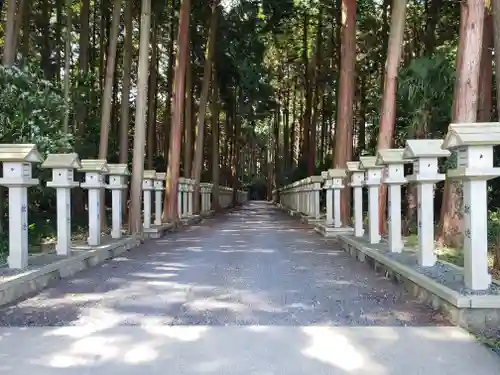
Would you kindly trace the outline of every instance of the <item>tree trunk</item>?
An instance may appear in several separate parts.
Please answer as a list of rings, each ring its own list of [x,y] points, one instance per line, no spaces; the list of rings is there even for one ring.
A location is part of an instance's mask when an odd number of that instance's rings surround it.
[[[153,14],[152,17],[152,30],[153,28],[151,44],[152,43],[151,54],[149,83],[148,106],[147,135],[147,165],[150,170],[154,169],[155,140],[156,132],[156,108],[157,82],[158,42],[157,38],[158,34],[157,15]]]
[[[72,18],[71,10],[72,0],[67,0],[66,8],[67,16],[67,21],[65,37],[65,57],[64,80],[64,86],[65,112],[64,118],[63,129],[64,133],[68,134],[69,132],[70,100],[70,71],[71,47]]]
[[[16,55],[19,43],[20,36],[21,32],[21,28],[24,23],[24,13],[28,12],[29,11],[29,7],[30,5],[28,0],[20,0],[19,3],[15,21],[14,34],[13,47],[14,55]]]
[[[183,173],[184,177],[191,178],[193,151],[193,77],[193,65],[191,61],[191,56],[188,57],[186,72],[186,95],[184,107],[184,140],[183,144],[184,148]]]
[[[273,146],[274,153],[273,157],[274,161],[274,189],[276,189],[278,195],[278,191],[280,184],[280,180],[281,168],[279,147],[280,143],[280,138],[281,118],[280,114],[281,110],[281,97],[278,100],[278,105],[274,113],[273,120],[273,135],[272,140],[274,144]],[[278,81],[280,81],[280,77],[278,77]],[[279,197],[276,198],[279,199]]]
[[[302,123],[302,147],[300,155],[301,159],[306,156],[309,151],[309,147],[310,143],[309,141],[310,127],[311,107],[312,103],[310,83],[309,64],[308,39],[309,17],[306,9],[303,20],[303,46],[302,55],[304,74],[304,84],[305,106],[301,121]]]
[[[194,212],[199,214],[200,206],[200,202],[198,198],[200,194],[200,187],[203,156],[204,124],[205,125],[206,110],[209,97],[212,68],[212,63],[214,54],[217,31],[217,25],[218,11],[216,6],[216,2],[213,2],[210,22],[210,26],[208,39],[205,56],[203,79],[197,122],[196,129],[196,134],[194,154],[192,169],[192,177],[195,181],[194,192]]]
[[[3,58],[3,65],[6,67],[10,67],[14,64],[16,53],[15,48],[16,42],[15,28],[17,8],[17,0],[10,0],[7,7],[5,41],[4,45]]]
[[[384,83],[384,92],[382,102],[379,136],[378,139],[377,150],[386,149],[391,147],[393,139],[396,116],[396,106],[397,78],[401,57],[404,33],[406,13],[406,0],[394,0],[392,6],[391,25],[389,38],[385,76]],[[380,189],[379,198],[379,215],[380,225],[379,229],[381,233],[385,232],[386,222],[387,187],[383,184]]]
[[[346,162],[350,160],[352,156],[352,143],[353,109],[355,89],[355,71],[356,49],[356,0],[342,0],[342,10],[345,12],[342,18],[341,43],[341,53],[337,117],[335,131],[335,146],[333,163],[335,168],[346,168]],[[350,196],[349,189],[342,189],[341,212],[342,222],[347,224],[350,220]]]
[[[457,81],[453,107],[455,115],[453,121],[457,123],[475,123],[477,118],[480,66],[482,51],[482,47],[485,1],[481,0],[468,0],[461,3],[461,39],[457,56]],[[439,228],[439,241],[448,246],[461,247],[462,241],[463,215],[461,211],[463,198],[461,184],[448,179],[445,182],[445,188]]]
[[[283,170],[288,171],[290,167],[289,161],[291,152],[290,147],[290,117],[289,113],[290,103],[290,89],[288,83],[285,88],[285,95],[283,115]]]
[[[79,48],[79,57],[78,68],[80,79],[87,75],[88,71],[89,63],[90,27],[89,23],[90,15],[90,0],[83,0],[80,15],[80,25]],[[76,129],[79,135],[83,136],[85,132],[85,122],[87,114],[87,109],[84,103],[78,103],[78,104],[75,110],[75,117]]]
[[[24,8],[22,11],[23,19],[22,24],[23,22],[22,29],[22,41],[21,50],[22,62],[21,66],[23,67],[27,64],[29,56],[30,48],[30,23],[31,13],[30,2],[27,0],[23,0],[22,4],[23,4]]]
[[[297,158],[296,153],[299,147],[299,137],[297,137],[298,133],[296,123],[296,118],[297,86],[297,77],[294,81],[292,91],[293,89],[292,110],[291,120],[290,143],[290,153],[289,166],[293,168],[295,167]]]
[[[169,33],[168,56],[169,54],[167,73],[166,96],[165,109],[164,132],[165,135],[164,140],[164,153],[165,161],[167,161],[169,152],[170,137],[172,114],[172,99],[175,59],[175,44],[176,24],[175,20],[176,0],[171,0],[170,26]],[[166,217],[168,199],[165,195],[163,210],[163,216]]]
[[[426,22],[425,41],[424,39],[425,47],[425,54],[430,56],[434,53],[436,40],[436,28],[439,18],[439,9],[441,8],[443,0],[427,0],[431,2],[426,8]]]
[[[130,230],[133,234],[138,235],[142,233],[141,206],[142,208],[142,185],[144,165],[144,150],[146,138],[146,117],[147,105],[148,83],[148,68],[149,42],[151,18],[151,0],[142,0],[141,9],[140,41],[139,48],[138,78],[137,91],[134,140],[132,170],[131,187],[131,195]]]
[[[63,22],[62,17],[64,0],[55,0],[56,12],[56,18],[54,28],[55,28],[54,37],[54,45],[55,65],[56,73],[57,71],[56,80],[58,81],[60,80],[61,64],[61,44],[65,45],[65,43],[61,43],[62,35],[62,26]],[[70,10],[71,4],[66,4],[66,8]],[[17,28],[17,21],[16,26]]]
[[[482,51],[480,67],[479,88],[478,105],[477,122],[487,122],[491,121],[492,105],[492,98],[493,62],[492,54],[493,30],[493,17],[489,10],[485,7],[485,14],[483,34]]]
[[[126,0],[124,12],[124,41],[123,64],[123,73],[121,99],[120,131],[119,134],[119,162],[123,164],[128,163],[129,140],[128,136],[129,130],[130,102],[130,89],[131,77],[132,53],[133,16],[132,11],[132,2]]]
[[[113,10],[108,53],[107,53],[105,84],[101,107],[100,140],[98,159],[102,159],[107,160],[109,135],[111,116],[113,87],[114,79],[115,62],[116,58],[120,16],[121,8],[121,0],[114,0],[113,5]],[[101,188],[101,204],[100,208],[102,228],[106,228],[105,201],[105,190]]]
[[[167,219],[172,222],[178,222],[177,204],[178,183],[180,164],[181,141],[182,131],[182,115],[184,107],[185,91],[185,79],[187,62],[189,54],[189,39],[190,5],[190,0],[182,0],[179,19],[178,38],[179,42],[174,84],[175,90],[171,129],[167,176],[166,196],[167,202]]]
[[[493,19],[494,33],[493,42],[494,40],[494,48],[495,52],[494,54],[496,73],[495,75],[497,91],[497,96],[496,94],[497,101],[496,105],[497,107],[497,111],[500,115],[500,94],[498,93],[500,89],[500,53],[497,51],[500,51],[500,0],[492,0]]]
[[[213,70],[213,79],[212,90],[211,105],[212,119],[211,117],[212,135],[212,182],[213,186],[212,191],[212,199],[211,206],[212,210],[219,210],[219,193],[220,171],[220,147],[219,143],[220,127],[219,122],[220,112],[220,108],[218,100],[218,91],[216,73],[215,67]]]
[[[113,5],[112,23],[111,24],[109,47],[106,62],[106,70],[105,85],[102,102],[101,109],[100,137],[99,156],[100,159],[107,159],[108,147],[109,131],[111,115],[112,95],[115,64],[119,26],[121,6],[121,0],[114,0]]]
[[[242,110],[243,102],[243,95],[240,87],[238,91],[237,89],[235,95],[234,115],[233,152],[231,163],[231,175],[232,197],[232,203],[234,207],[237,202],[237,189],[239,188],[238,167],[240,163],[240,146],[241,126],[242,116],[240,112],[238,112]]]
[[[360,120],[358,130],[358,137],[357,152],[358,156],[361,156],[366,147],[366,131],[367,111],[368,103],[367,96],[366,77],[363,73],[361,76],[360,101],[360,116],[359,114]]]
[[[323,22],[323,7],[320,7],[318,17],[318,23],[316,39],[316,51],[311,66],[311,71],[310,73],[312,77],[310,84],[311,105],[310,120],[310,133],[308,153],[308,175],[314,175],[316,170],[317,148],[317,128],[319,103],[323,93],[322,85],[319,81],[321,73],[323,40],[322,36]]]

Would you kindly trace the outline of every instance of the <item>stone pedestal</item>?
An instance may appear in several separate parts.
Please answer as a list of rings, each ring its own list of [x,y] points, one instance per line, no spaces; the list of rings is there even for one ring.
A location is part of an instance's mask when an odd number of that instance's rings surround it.
[[[365,170],[365,185],[368,189],[368,207],[369,233],[369,240],[371,244],[377,244],[380,242],[381,238],[379,230],[379,216],[378,212],[379,188],[381,183],[382,167],[376,164],[376,157],[371,157],[365,156],[360,158],[360,167]]]
[[[442,140],[427,140],[407,140],[403,157],[407,159],[413,159],[413,174],[407,177],[408,182],[417,184],[418,214],[418,261],[420,266],[427,267],[434,266],[436,259],[434,241],[434,185],[438,182],[444,180],[445,176],[438,173],[438,157],[448,157],[450,153],[441,149]]]
[[[163,200],[162,196],[164,189],[164,182],[166,179],[166,173],[156,173],[156,180],[154,181],[155,199],[155,219],[154,223],[157,227],[162,225],[162,210]]]
[[[402,252],[404,247],[402,239],[401,212],[401,186],[407,182],[404,176],[404,164],[411,161],[403,159],[404,149],[385,149],[379,151],[377,155],[377,164],[385,167],[382,178],[382,182],[388,186],[388,241],[391,252],[398,253]]]
[[[0,178],[0,185],[8,188],[9,192],[8,196],[9,204],[9,251],[8,262],[9,268],[22,269],[28,267],[28,210],[27,187],[39,184],[39,179],[32,179],[32,163],[38,163],[42,162],[42,158],[34,144],[4,144],[0,146],[0,161],[3,162],[3,178]]]
[[[81,161],[81,166],[80,171],[85,173],[85,182],[80,185],[83,189],[88,189],[88,209],[89,231],[87,242],[89,246],[99,246],[101,237],[101,218],[100,214],[101,200],[101,189],[105,188],[104,177],[103,175],[109,172],[106,160],[98,159],[93,160],[88,159]]]
[[[70,255],[72,242],[71,239],[71,189],[79,186],[79,183],[74,181],[74,169],[82,168],[77,153],[71,153],[69,154],[49,154],[41,167],[44,168],[52,169],[52,181],[47,182],[47,187],[51,187],[56,189],[57,207],[57,233],[56,254],[63,256]]]
[[[347,169],[351,176],[350,186],[353,190],[354,202],[354,235],[357,237],[361,237],[364,235],[363,220],[363,194],[362,190],[364,185],[364,171],[360,167],[360,162],[347,162]]]
[[[156,171],[152,170],[145,170],[143,174],[142,189],[143,187],[143,212],[144,210],[143,219],[143,229],[151,229],[152,194],[154,190],[154,180],[156,180]]]
[[[457,151],[457,169],[448,170],[447,178],[460,180],[463,185],[464,244],[464,281],[467,288],[474,290],[485,290],[489,288],[492,278],[488,271],[487,210],[487,181],[500,176],[500,168],[493,168],[493,146],[500,144],[500,123],[487,123],[483,124],[451,124],[442,148]]]
[[[112,198],[112,228],[111,235],[113,239],[118,239],[122,238],[123,204],[123,197],[124,193],[127,188],[127,176],[130,174],[128,170],[127,164],[108,164],[109,182],[107,186],[107,189],[111,190]]]

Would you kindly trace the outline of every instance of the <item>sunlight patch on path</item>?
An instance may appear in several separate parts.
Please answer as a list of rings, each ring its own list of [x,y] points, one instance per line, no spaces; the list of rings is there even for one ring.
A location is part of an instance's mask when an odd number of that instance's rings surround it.
[[[392,375],[396,374],[415,375],[419,374],[432,375],[494,375],[499,373],[500,358],[481,345],[461,329],[450,327],[409,328],[389,327],[337,327],[315,326],[291,327],[267,326],[216,327],[212,326],[151,326],[92,328],[84,327],[44,328],[0,328],[0,373],[15,375],[27,374],[50,375],[62,370],[64,374],[122,375],[144,373],[149,375],[164,374],[167,368],[169,374],[202,375],[280,374],[285,375],[305,374],[324,375]]]

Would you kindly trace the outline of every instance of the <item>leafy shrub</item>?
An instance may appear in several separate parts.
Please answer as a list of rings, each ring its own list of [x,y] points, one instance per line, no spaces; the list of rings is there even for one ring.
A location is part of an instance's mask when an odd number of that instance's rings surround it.
[[[35,143],[43,153],[54,152],[70,148],[71,136],[62,132],[62,126],[66,109],[66,104],[61,91],[55,87],[49,81],[39,78],[34,74],[26,71],[22,71],[15,67],[7,68],[0,66],[0,105],[0,143]]]

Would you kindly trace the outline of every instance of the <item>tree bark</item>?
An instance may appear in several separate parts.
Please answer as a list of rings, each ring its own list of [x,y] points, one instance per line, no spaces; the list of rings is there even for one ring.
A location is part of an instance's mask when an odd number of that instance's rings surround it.
[[[188,57],[186,72],[186,95],[184,107],[184,140],[183,144],[184,148],[183,173],[184,177],[191,178],[193,151],[193,103],[193,65],[191,61],[191,56]]]
[[[166,196],[167,202],[167,220],[174,222],[178,221],[177,205],[178,183],[180,165],[180,161],[182,126],[182,115],[184,107],[185,91],[185,80],[187,60],[189,55],[189,38],[190,4],[190,0],[182,0],[179,20],[178,37],[179,43],[174,85],[175,90],[171,129],[167,176]]]
[[[212,90],[211,105],[212,119],[211,117],[212,133],[212,182],[213,186],[212,191],[212,199],[211,206],[212,210],[219,210],[219,193],[220,171],[220,147],[219,143],[220,137],[220,124],[219,126],[220,108],[218,98],[218,88],[215,67],[213,70],[213,79]]]
[[[89,56],[90,34],[90,27],[89,23],[90,15],[90,0],[83,0],[80,15],[80,25],[79,48],[79,60],[78,64],[79,78],[81,79],[86,76],[88,72],[90,55]],[[75,126],[77,131],[80,136],[83,136],[85,131],[85,122],[87,115],[87,109],[84,103],[78,102],[75,111]]]
[[[305,107],[301,118],[302,128],[302,148],[300,154],[300,159],[304,158],[309,151],[309,147],[310,123],[312,99],[311,94],[309,67],[308,37],[309,21],[309,16],[306,9],[303,20],[303,45],[302,56],[304,73],[304,85]]]
[[[377,150],[386,149],[391,147],[393,139],[396,116],[396,107],[397,77],[401,58],[405,24],[406,12],[406,0],[394,0],[392,5],[391,26],[388,47],[382,104],[379,135],[377,146]],[[382,234],[385,231],[386,221],[387,187],[383,184],[380,189],[379,198],[379,219],[380,225],[379,229]]]
[[[146,138],[146,117],[147,105],[148,83],[148,66],[149,44],[151,17],[151,0],[142,0],[141,9],[141,16],[139,54],[138,76],[135,123],[135,128],[133,152],[131,187],[130,231],[136,235],[140,235],[142,231],[141,209],[142,205],[142,185],[144,166],[144,150]]]
[[[316,49],[311,66],[311,80],[310,84],[311,106],[311,110],[309,116],[310,117],[309,122],[310,128],[308,156],[308,176],[315,175],[317,155],[317,128],[319,103],[323,93],[322,85],[319,81],[321,73],[323,40],[322,36],[323,24],[323,7],[320,7],[318,17],[318,23],[316,39]]]
[[[176,0],[171,0],[169,37],[168,52],[169,57],[168,62],[167,74],[165,110],[164,129],[164,153],[165,161],[167,161],[169,152],[170,137],[172,114],[172,108],[173,104],[172,99],[173,91],[174,69],[176,57],[175,56],[175,46],[176,24],[175,9],[176,11]],[[167,197],[164,198],[163,216],[166,217],[167,207]]]
[[[124,164],[128,162],[129,141],[128,132],[129,134],[130,98],[131,67],[132,63],[132,41],[133,27],[132,2],[126,0],[124,12],[124,41],[123,64],[122,93],[121,91],[121,107],[119,139],[119,159],[120,163]]]
[[[210,26],[208,39],[205,56],[203,79],[197,122],[194,155],[192,169],[192,177],[195,181],[194,192],[194,196],[198,197],[200,193],[200,187],[203,158],[203,150],[204,130],[207,104],[209,98],[211,77],[212,73],[212,63],[214,54],[217,31],[217,25],[218,11],[215,0],[212,4],[212,10],[210,22]],[[194,198],[194,212],[198,213],[200,209],[200,202],[198,198]]]
[[[30,4],[28,0],[23,0],[22,4],[24,8],[22,11],[23,18],[22,23],[22,33],[21,52],[22,60],[21,65],[22,67],[26,66],[29,57],[30,45],[30,25],[31,11]]]
[[[482,51],[480,67],[479,88],[477,120],[477,122],[487,122],[491,121],[492,105],[492,91],[493,69],[492,45],[493,39],[493,18],[491,12],[485,7],[485,15],[483,33]]]
[[[149,83],[148,106],[147,135],[147,165],[150,170],[154,169],[155,140],[156,132],[156,109],[157,81],[158,41],[158,34],[157,15],[153,14],[152,17],[152,36],[151,45],[152,43],[151,54]]]
[[[356,0],[342,0],[342,14],[341,47],[341,52],[338,105],[335,134],[335,146],[333,163],[335,168],[345,168],[347,161],[351,159],[352,155],[352,138],[353,116],[353,109],[355,89],[355,70],[356,48]],[[344,223],[350,222],[350,196],[349,189],[343,189],[341,203],[341,216]]]
[[[64,118],[63,129],[64,133],[68,134],[69,133],[70,100],[70,71],[71,47],[72,18],[72,9],[71,11],[72,0],[67,0],[66,8],[67,16],[67,21],[65,37],[65,50],[64,54],[65,56],[64,79],[64,87],[65,113]]]
[[[114,74],[116,57],[121,7],[121,0],[114,0],[109,44],[106,65],[105,85],[102,99],[101,108],[100,139],[98,159],[102,159],[107,160],[109,135],[110,127],[112,104],[112,98],[114,78]],[[105,202],[105,190],[101,188],[101,204],[100,208],[101,216],[101,221],[103,229],[106,227]]]
[[[121,0],[114,0],[113,5],[113,10],[109,45],[106,64],[105,89],[104,87],[103,100],[101,110],[100,136],[99,157],[101,159],[107,159],[109,132],[111,112],[113,84],[117,47],[119,20],[120,22]]]
[[[485,4],[484,0],[468,0],[461,3],[461,30],[459,48],[457,55],[457,80],[455,88],[454,105],[454,117],[453,122],[460,123],[466,122],[471,123],[475,122],[477,118],[480,66],[482,51],[482,46],[484,19],[484,10]],[[441,214],[438,239],[445,245],[456,247],[461,247],[462,241],[463,215],[461,211],[463,198],[461,184],[447,179],[445,183],[445,189]]]
[[[14,64],[16,52],[15,49],[15,39],[16,41],[15,29],[17,6],[17,0],[8,1],[6,21],[6,28],[4,48],[3,55],[3,65],[6,67],[10,67]]]
[[[493,19],[494,33],[493,39],[494,43],[494,48],[495,52],[494,54],[496,73],[495,75],[497,91],[500,87],[500,53],[497,51],[500,51],[500,0],[492,0]],[[498,102],[496,104],[497,108],[497,112],[500,113],[500,95],[497,93],[496,97]]]
[[[443,0],[427,0],[431,2],[426,8],[426,22],[425,41],[424,39],[425,47],[425,54],[430,56],[434,53],[436,40],[436,28],[439,18],[439,9],[441,8]]]
[[[288,84],[289,78],[287,74],[287,83],[285,87],[283,117],[283,170],[288,171],[290,167],[289,162],[291,152],[290,147],[290,117],[289,113],[290,103],[290,89]]]

